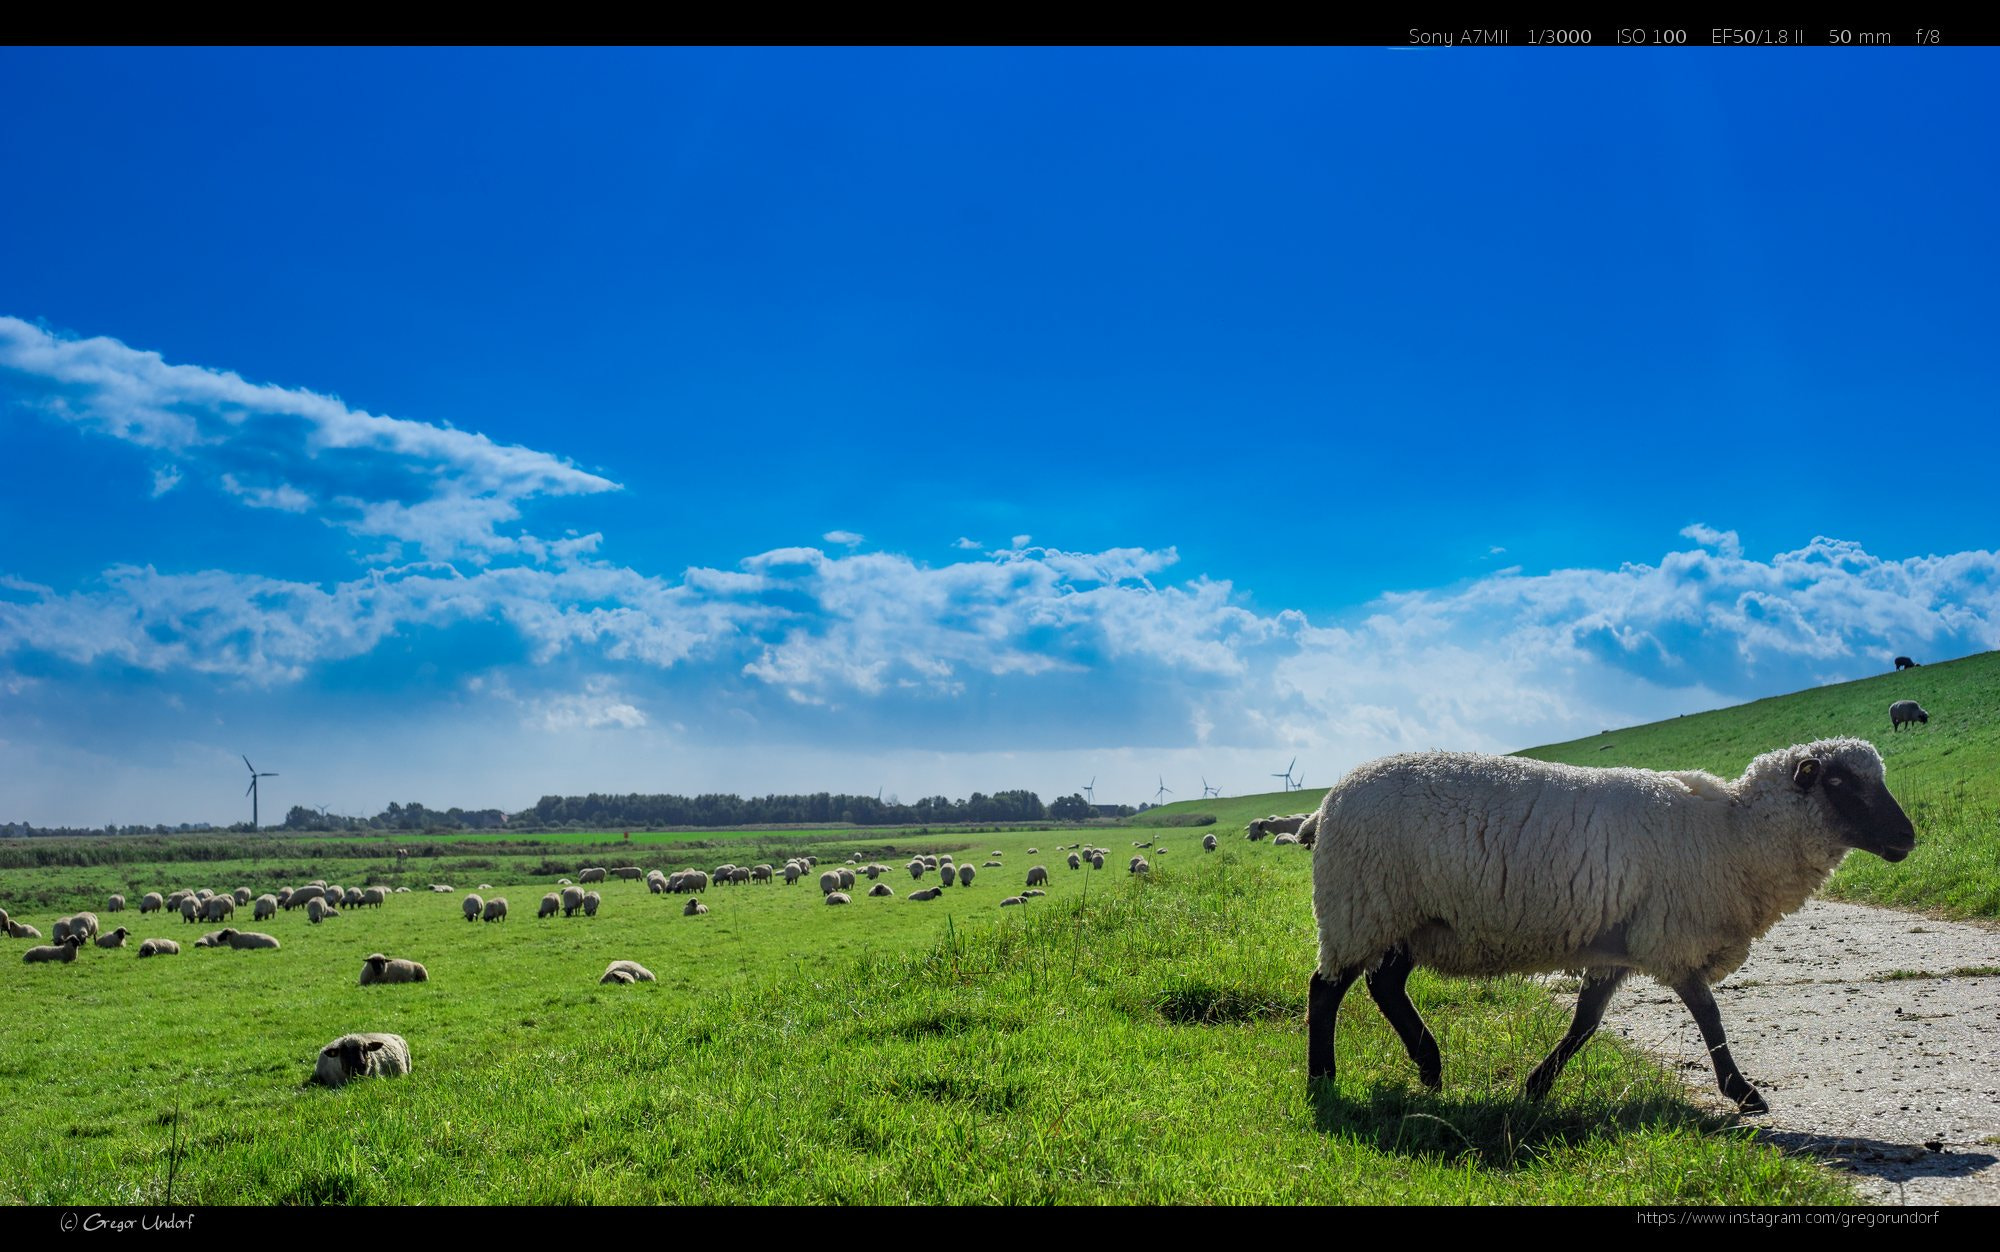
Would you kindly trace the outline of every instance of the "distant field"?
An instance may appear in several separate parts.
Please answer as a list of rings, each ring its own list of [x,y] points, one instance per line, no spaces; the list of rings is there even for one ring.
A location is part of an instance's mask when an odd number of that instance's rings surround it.
[[[1954,917],[2000,917],[2000,653],[1989,652],[1958,660],[1795,693],[1722,710],[1608,732],[1598,736],[1526,750],[1519,755],[1588,766],[1632,765],[1653,768],[1699,768],[1735,778],[1754,756],[1771,749],[1821,738],[1852,736],[1871,740],[1883,754],[1889,783],[1917,827],[1920,846],[1905,862],[1892,865],[1861,852],[1850,856],[1823,893],[1836,898],[1930,910]],[[1929,724],[1892,732],[1887,709],[1900,699],[1916,699],[1930,715]]]
[[[1416,978],[1411,988],[1446,1050],[1446,1091],[1425,1093],[1379,1013],[1357,995],[1341,1018],[1341,1081],[1316,1103],[1304,1084],[1303,990],[1313,959],[1307,851],[1242,840],[1239,818],[1316,803],[1319,792],[1208,803],[1230,824],[1197,829],[939,835],[891,842],[1006,863],[935,903],[911,903],[901,867],[885,877],[899,897],[828,908],[812,884],[710,888],[708,917],[683,918],[680,900],[614,879],[598,918],[535,920],[535,901],[553,885],[539,855],[426,857],[401,873],[418,891],[314,927],[297,911],[261,925],[285,943],[281,952],[197,951],[140,962],[131,951],[86,950],[73,966],[20,964],[19,941],[0,947],[0,988],[12,1043],[0,1053],[0,1203],[150,1203],[185,1203],[1222,1203],[1841,1203],[1850,1193],[1820,1166],[1764,1148],[1690,1107],[1674,1079],[1607,1039],[1589,1045],[1545,1106],[1521,1105],[1512,1091],[1561,1031],[1565,1014],[1537,983]],[[92,906],[105,922],[188,942],[206,927],[101,910],[106,888],[270,886],[272,873],[356,883],[397,876],[388,851],[324,859],[325,842],[281,839],[252,859],[0,869],[0,904],[50,896],[21,914],[46,931],[57,912]],[[416,1072],[331,1093],[302,1086],[316,1048],[343,1032],[393,1030],[410,1039]],[[375,950],[425,961],[433,981],[419,986],[357,988],[360,957]],[[785,832],[730,836],[731,848],[809,848],[838,861],[851,845]],[[486,881],[511,902],[506,924],[464,923],[459,894]],[[1068,871],[1054,849],[1083,837],[1114,849],[1105,873]],[[641,960],[661,981],[616,989],[594,981],[612,958]],[[1033,862],[1052,867],[1049,897],[1001,909]],[[752,859],[708,850],[698,857],[634,856],[646,867]],[[1154,841],[1150,879],[1124,872],[1133,841]]]

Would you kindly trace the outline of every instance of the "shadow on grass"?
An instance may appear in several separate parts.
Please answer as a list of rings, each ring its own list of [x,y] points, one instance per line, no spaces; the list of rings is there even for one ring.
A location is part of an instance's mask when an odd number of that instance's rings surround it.
[[[1323,1134],[1349,1136],[1384,1152],[1417,1157],[1471,1158],[1488,1170],[1514,1170],[1531,1164],[1550,1153],[1619,1134],[1674,1129],[1710,1134],[1731,1124],[1734,1119],[1718,1118],[1668,1094],[1637,1092],[1620,1097],[1534,1102],[1516,1092],[1432,1092],[1391,1085],[1373,1087],[1358,1099],[1328,1081],[1310,1083],[1315,1128]]]

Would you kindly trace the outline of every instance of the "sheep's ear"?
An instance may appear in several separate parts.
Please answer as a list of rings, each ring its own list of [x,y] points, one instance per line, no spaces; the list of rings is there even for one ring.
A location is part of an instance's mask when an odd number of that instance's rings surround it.
[[[329,1046],[321,1050],[321,1055],[330,1058],[338,1057],[338,1046]]]
[[[1820,763],[1816,758],[1808,757],[1800,762],[1795,769],[1794,782],[1802,791],[1811,789],[1818,780],[1820,772]]]
[[[365,1046],[365,1051],[373,1051],[381,1049],[385,1046],[384,1041],[380,1040],[371,1040]]]

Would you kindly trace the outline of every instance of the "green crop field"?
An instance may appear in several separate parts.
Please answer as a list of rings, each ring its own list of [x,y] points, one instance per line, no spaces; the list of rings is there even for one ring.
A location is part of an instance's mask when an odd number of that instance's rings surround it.
[[[1778,1152],[1689,1104],[1675,1079],[1609,1040],[1591,1044],[1543,1106],[1521,1103],[1514,1089],[1563,1029],[1565,1010],[1530,980],[1412,980],[1447,1055],[1445,1091],[1426,1093],[1379,1013],[1357,993],[1340,1021],[1341,1079],[1314,1097],[1304,1081],[1303,990],[1313,962],[1308,851],[1242,840],[1241,819],[1288,807],[1283,796],[1187,805],[1224,816],[1215,827],[987,833],[801,832],[710,837],[745,850],[812,849],[831,859],[892,844],[894,898],[827,907],[813,884],[710,888],[707,917],[682,917],[681,900],[613,879],[598,917],[536,921],[548,849],[412,857],[399,878],[418,889],[314,927],[297,911],[256,926],[281,937],[282,951],[194,950],[141,962],[131,950],[86,949],[72,966],[0,961],[10,1045],[0,1053],[0,1201],[20,1203],[807,1203],[1261,1202],[1682,1203],[1845,1202],[1850,1193],[1819,1165]],[[0,868],[0,897],[42,927],[77,907],[186,944],[206,927],[102,911],[102,892],[301,881],[398,882],[391,841],[272,839],[250,859],[233,840],[157,841],[151,854],[212,857]],[[348,1030],[393,1030],[409,1039],[415,1072],[329,1092],[304,1084],[317,1048]],[[932,903],[909,902],[902,860],[916,847],[1006,863]],[[425,962],[431,982],[358,988],[361,957],[376,950]],[[505,924],[465,923],[459,893],[486,881],[511,902]],[[1054,848],[1084,839],[1113,849],[1104,872],[1069,871]],[[611,959],[640,960],[660,981],[620,988],[595,981]],[[1052,867],[1049,896],[1002,909],[1031,862]],[[1150,878],[1124,872],[1133,841],[1155,841]],[[651,868],[688,864],[653,847],[630,858]],[[622,863],[592,850],[562,866]],[[753,858],[709,850],[698,864]]]

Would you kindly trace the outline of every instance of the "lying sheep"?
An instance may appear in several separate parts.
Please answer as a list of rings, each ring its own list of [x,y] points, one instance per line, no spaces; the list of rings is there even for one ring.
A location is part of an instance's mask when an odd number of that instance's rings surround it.
[[[465,920],[470,922],[479,920],[485,908],[485,903],[482,897],[475,893],[467,895],[463,898],[461,908]]]
[[[428,982],[427,968],[419,963],[408,959],[390,958],[380,953],[374,953],[364,958],[358,985],[397,984]]]
[[[1321,803],[1313,870],[1320,962],[1308,985],[1308,1078],[1333,1078],[1335,1016],[1347,987],[1362,976],[1429,1087],[1440,1086],[1439,1048],[1403,988],[1417,965],[1460,976],[1582,969],[1584,979],[1571,1027],[1526,1081],[1526,1095],[1539,1099],[1596,1028],[1615,990],[1632,970],[1642,971],[1677,992],[1702,1032],[1723,1094],[1747,1111],[1764,1112],[1767,1104],[1735,1066],[1709,985],[1741,966],[1753,942],[1816,890],[1852,848],[1898,863],[1915,847],[1915,829],[1886,786],[1880,755],[1862,739],[1830,739],[1764,753],[1731,782],[1700,771],[1591,769],[1516,758],[1433,752],[1389,757],[1358,767]]]
[[[273,936],[258,932],[240,932],[232,928],[225,928],[214,936],[217,946],[226,946],[238,950],[275,950],[281,947],[279,940]]]
[[[836,891],[826,895],[824,902],[828,905],[845,905],[851,902],[851,896],[846,891]]]
[[[581,904],[582,909],[587,917],[594,917],[600,906],[601,898],[598,892],[594,891],[584,893]]]
[[[453,887],[448,884],[430,884],[430,888],[434,893],[443,894],[449,894],[453,891]]]
[[[537,919],[549,917],[560,911],[563,907],[561,897],[556,893],[552,892],[544,895],[541,900]]]
[[[179,954],[181,950],[178,942],[168,939],[150,938],[142,941],[138,949],[138,957],[145,958],[160,955]]]
[[[85,940],[81,934],[72,934],[55,944],[35,946],[26,950],[23,957],[24,963],[39,963],[50,962],[73,963],[77,952]]]
[[[269,893],[256,897],[253,907],[253,920],[261,921],[275,916],[279,907],[277,898]]]
[[[1000,901],[1000,905],[1004,907],[1021,905],[1025,903],[1025,897],[1017,895],[1005,898]]]
[[[107,912],[113,912],[124,911],[126,901],[123,895],[114,893],[109,896],[107,903]]]
[[[1905,724],[1928,724],[1928,713],[1915,700],[1899,700],[1891,704],[1889,711],[1892,724],[1892,732],[1900,730]]]
[[[707,914],[709,910],[707,906],[699,900],[691,897],[683,907],[683,916],[695,916]]]
[[[403,1076],[412,1072],[411,1058],[407,1042],[399,1035],[384,1033],[356,1033],[342,1036],[320,1050],[312,1080],[329,1087],[338,1087],[351,1080],[376,1076]]]
[[[123,947],[130,932],[126,927],[121,926],[112,931],[97,937],[94,941],[96,946],[107,949]]]
[[[895,893],[887,883],[877,882],[868,892],[869,897],[893,897]]]
[[[481,919],[484,922],[505,921],[507,916],[508,904],[504,897],[494,897],[485,903]]]
[[[223,946],[220,937],[221,931],[204,933],[193,942],[193,946],[199,948],[212,948]]]
[[[142,915],[162,910],[164,903],[163,897],[157,892],[149,892],[142,897],[138,910]]]
[[[1020,893],[1022,899],[1027,899],[1043,897],[1048,893],[1038,889],[1028,889]]]
[[[608,965],[604,975],[600,979],[600,984],[647,982],[657,981],[654,974],[644,966],[629,960],[615,960]]]
[[[1048,880],[1048,870],[1043,865],[1035,865],[1030,868],[1026,877],[1026,885],[1030,887],[1045,884]]]
[[[943,892],[941,887],[932,887],[914,891],[904,898],[908,901],[927,901],[937,899]]]

